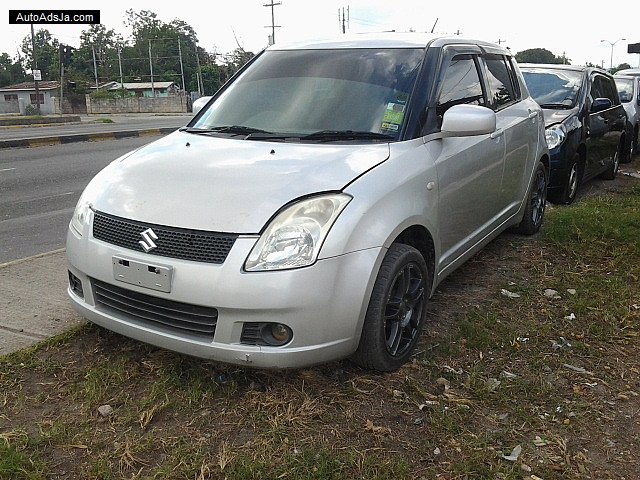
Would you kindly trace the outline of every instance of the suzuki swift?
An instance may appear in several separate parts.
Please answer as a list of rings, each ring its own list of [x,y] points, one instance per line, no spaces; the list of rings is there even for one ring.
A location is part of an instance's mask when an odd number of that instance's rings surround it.
[[[508,227],[527,235],[539,231],[544,216],[549,161],[540,106],[532,100],[511,52],[497,45],[458,37],[388,33],[270,47],[259,54],[214,95],[184,128],[114,160],[89,183],[79,200],[69,226],[66,250],[69,274],[68,294],[75,309],[93,323],[135,339],[192,356],[262,368],[295,368],[347,358],[366,368],[382,371],[395,371],[412,356],[427,316],[427,303],[439,282]]]

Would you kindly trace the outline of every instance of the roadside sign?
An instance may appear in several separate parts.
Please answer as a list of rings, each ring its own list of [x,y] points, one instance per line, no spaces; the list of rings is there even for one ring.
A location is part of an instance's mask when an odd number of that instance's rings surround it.
[[[32,70],[33,77],[35,81],[40,81],[42,80],[41,75],[41,70]]]

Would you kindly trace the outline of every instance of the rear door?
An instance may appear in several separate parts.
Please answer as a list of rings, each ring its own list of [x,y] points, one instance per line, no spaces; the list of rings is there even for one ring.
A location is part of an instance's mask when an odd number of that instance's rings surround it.
[[[589,140],[587,160],[585,171],[585,177],[592,177],[605,169],[609,165],[617,151],[621,136],[625,128],[626,116],[624,109],[620,102],[614,82],[608,77],[595,71],[592,75],[589,104]],[[593,102],[598,98],[605,98],[611,101],[612,107],[599,111],[594,111]]]
[[[538,122],[543,121],[540,115],[539,108],[532,99],[528,98],[523,100],[517,73],[510,57],[505,55],[488,52],[483,56],[485,63],[490,105],[496,113],[497,121],[497,133],[504,135],[505,151],[505,157],[501,188],[499,192],[499,201],[500,219],[506,219],[517,212],[526,194],[537,153],[538,137]]]
[[[500,195],[504,162],[505,141],[502,132],[496,134],[445,138],[441,139],[435,160],[438,178],[439,200],[439,211],[438,226],[440,234],[442,252],[439,271],[457,259],[493,230],[502,206]],[[487,99],[480,61],[481,50],[476,46],[458,46],[445,48],[438,77],[434,108],[440,121],[446,110],[452,106],[462,104],[487,106]]]

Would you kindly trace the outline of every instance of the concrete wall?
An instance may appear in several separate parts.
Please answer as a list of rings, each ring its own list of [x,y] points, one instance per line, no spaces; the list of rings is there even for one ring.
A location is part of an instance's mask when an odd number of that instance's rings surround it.
[[[0,92],[0,113],[16,113],[20,112],[17,102],[4,102],[4,94],[10,93],[11,94],[17,94],[18,100],[24,102],[25,106],[31,105],[35,108],[37,104],[31,104],[30,94],[33,93],[35,96],[35,91],[30,92],[28,91],[21,91],[17,92]],[[44,103],[40,105],[40,113],[44,115],[52,114],[51,93],[50,91],[40,91],[40,93],[44,98]],[[5,110],[8,108],[15,108],[15,110]],[[9,103],[9,107],[5,106]]]
[[[2,96],[0,99],[0,114],[16,113],[20,113],[18,101],[5,101]]]
[[[119,99],[91,99],[89,95],[86,96],[87,114],[106,114],[129,113],[188,113],[188,104],[187,97],[183,95],[174,95],[166,97],[147,98],[141,97],[134,97]]]

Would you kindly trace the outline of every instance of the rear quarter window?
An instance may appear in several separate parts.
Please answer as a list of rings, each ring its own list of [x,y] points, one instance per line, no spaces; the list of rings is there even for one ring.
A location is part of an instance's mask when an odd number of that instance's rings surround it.
[[[485,58],[487,69],[487,78],[489,86],[489,99],[494,109],[498,110],[517,101],[518,95],[516,94],[514,82],[514,72],[511,64],[508,65],[504,55],[488,54]]]

